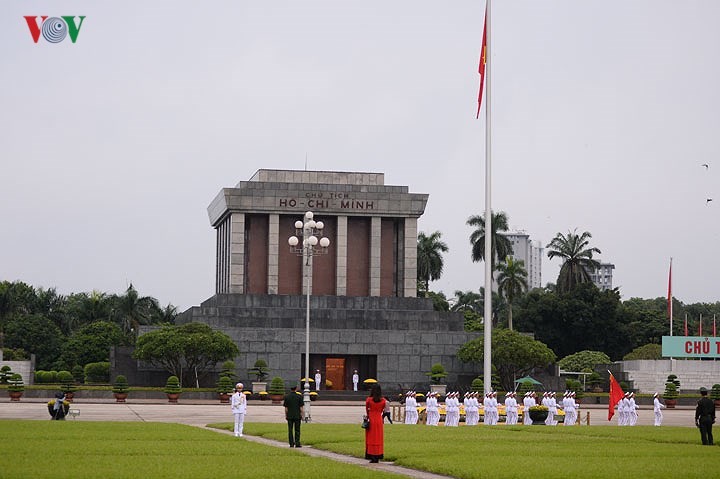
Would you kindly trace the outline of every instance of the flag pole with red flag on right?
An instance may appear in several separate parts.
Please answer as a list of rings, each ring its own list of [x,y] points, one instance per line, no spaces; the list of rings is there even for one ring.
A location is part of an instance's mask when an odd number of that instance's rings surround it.
[[[614,414],[615,407],[624,396],[624,393],[621,387],[614,377],[612,373],[608,370],[610,383],[609,398],[608,421],[611,421]]]

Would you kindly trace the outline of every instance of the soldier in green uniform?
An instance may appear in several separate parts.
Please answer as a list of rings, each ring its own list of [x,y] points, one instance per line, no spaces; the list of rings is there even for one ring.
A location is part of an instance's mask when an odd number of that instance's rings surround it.
[[[696,425],[700,430],[702,445],[713,445],[712,425],[715,421],[715,411],[714,402],[707,397],[708,393],[706,388],[702,387],[700,390],[701,397],[697,404],[695,415],[695,421]]]
[[[290,448],[291,447],[301,448],[300,437],[301,421],[303,414],[303,397],[297,393],[297,386],[292,386],[290,392],[285,395],[283,405],[285,410],[285,414],[288,426],[288,435]]]

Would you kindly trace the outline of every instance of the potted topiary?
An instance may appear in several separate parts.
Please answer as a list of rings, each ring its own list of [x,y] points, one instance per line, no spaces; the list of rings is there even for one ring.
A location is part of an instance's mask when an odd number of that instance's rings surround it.
[[[276,376],[271,381],[269,391],[268,391],[273,404],[281,404],[283,400],[285,392],[284,380],[280,377]]]
[[[672,381],[668,381],[665,385],[665,390],[663,396],[667,408],[675,408],[677,401],[678,393],[676,384]]]
[[[710,394],[711,399],[713,399],[716,408],[720,408],[720,384],[714,384],[711,389]]]
[[[430,372],[424,373],[431,378],[432,383],[430,387],[431,391],[438,394],[443,395],[446,393],[446,384],[440,384],[443,379],[448,375],[441,363],[437,363],[432,365]]]
[[[255,362],[253,367],[248,370],[249,374],[254,375],[256,380],[252,382],[252,389],[253,393],[259,393],[267,390],[267,382],[265,382],[266,379],[270,370],[267,363],[264,359],[257,359]]]
[[[474,379],[473,379],[471,383],[471,391],[476,392],[483,392],[484,390],[484,382],[482,378],[478,377]]]
[[[75,385],[75,379],[70,371],[63,370],[57,373],[57,380],[61,385],[60,389],[64,394],[65,398],[68,402],[72,403],[74,398],[74,392],[78,389]]]
[[[170,403],[177,403],[180,395],[182,391],[178,377],[173,375],[169,377],[166,383],[164,390]]]
[[[112,388],[113,393],[117,403],[125,403],[128,395],[129,387],[126,377],[123,375],[118,375],[116,378]]]
[[[19,401],[24,391],[24,383],[21,375],[17,373],[13,373],[8,380],[8,391],[10,399],[15,402]]]
[[[218,392],[221,405],[222,404],[228,404],[230,400],[230,396],[234,390],[233,380],[228,376],[224,375],[219,378],[216,391]]]

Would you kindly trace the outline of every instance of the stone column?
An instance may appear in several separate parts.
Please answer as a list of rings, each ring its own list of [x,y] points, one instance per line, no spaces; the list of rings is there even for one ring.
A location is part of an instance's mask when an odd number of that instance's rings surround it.
[[[279,264],[279,248],[281,243],[279,236],[279,214],[269,214],[268,242],[268,287],[267,294],[278,294],[279,280],[278,272]]]
[[[372,217],[371,220],[370,245],[369,290],[370,296],[380,296],[381,260],[381,217]]]
[[[232,213],[230,219],[231,230],[230,241],[230,282],[229,293],[244,293],[245,287],[244,275],[245,255],[245,213]]]
[[[404,222],[404,245],[403,249],[404,259],[404,270],[400,276],[403,278],[403,297],[416,297],[417,293],[417,218],[413,218],[407,217]]]
[[[337,254],[336,261],[336,296],[345,296],[347,293],[347,216],[338,216],[337,219],[336,250]]]

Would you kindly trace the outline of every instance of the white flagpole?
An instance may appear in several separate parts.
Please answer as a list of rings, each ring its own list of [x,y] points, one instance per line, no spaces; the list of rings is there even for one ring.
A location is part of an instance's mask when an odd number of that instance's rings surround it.
[[[491,189],[491,68],[492,61],[491,48],[491,0],[487,0],[486,11],[486,34],[485,67],[486,118],[485,147],[486,164],[485,173],[485,234],[484,250],[485,254],[485,287],[484,310],[484,341],[483,345],[484,355],[483,369],[484,373],[484,388],[486,393],[492,391],[491,360],[492,308],[492,271],[491,267],[492,253],[492,241],[491,234],[492,230]]]
[[[673,304],[672,297],[672,256],[670,259],[670,265],[669,288],[669,304],[670,326],[670,336],[673,336],[673,307],[672,302]]]

